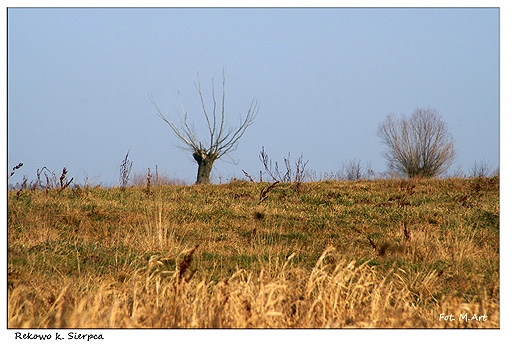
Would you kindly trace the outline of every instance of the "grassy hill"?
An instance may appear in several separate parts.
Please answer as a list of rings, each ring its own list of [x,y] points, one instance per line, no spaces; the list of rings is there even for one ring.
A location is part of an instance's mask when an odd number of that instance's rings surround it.
[[[222,185],[139,187],[105,189],[87,187],[61,190],[8,192],[8,327],[119,328],[208,328],[320,328],[324,327],[431,328],[499,328],[499,179],[495,178],[428,180],[390,180],[272,184],[240,181]]]

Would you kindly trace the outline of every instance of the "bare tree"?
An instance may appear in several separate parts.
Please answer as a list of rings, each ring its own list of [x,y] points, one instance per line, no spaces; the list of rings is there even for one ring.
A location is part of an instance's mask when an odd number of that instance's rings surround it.
[[[180,124],[175,124],[171,119],[168,114],[163,114],[153,99],[151,100],[158,112],[158,116],[169,125],[177,137],[181,140],[183,144],[182,148],[191,151],[193,157],[198,165],[198,170],[196,184],[210,184],[210,175],[213,165],[216,160],[237,149],[238,140],[242,137],[246,130],[252,123],[258,112],[258,105],[254,98],[250,105],[245,119],[240,119],[238,127],[228,127],[225,112],[225,72],[223,69],[222,82],[222,95],[220,107],[217,104],[217,100],[215,94],[215,87],[213,78],[212,80],[212,101],[213,105],[211,113],[208,112],[202,91],[199,74],[195,84],[201,103],[209,136],[209,141],[202,142],[196,135],[194,129],[188,125],[187,118],[189,116],[182,105],[182,115],[179,113]]]
[[[388,150],[383,155],[388,161],[390,170],[410,177],[435,177],[445,172],[453,162],[455,157],[454,140],[448,129],[447,125],[442,120],[437,110],[430,108],[417,108],[409,119],[404,117],[397,119],[391,115],[382,123],[378,127],[377,134],[387,146]]]

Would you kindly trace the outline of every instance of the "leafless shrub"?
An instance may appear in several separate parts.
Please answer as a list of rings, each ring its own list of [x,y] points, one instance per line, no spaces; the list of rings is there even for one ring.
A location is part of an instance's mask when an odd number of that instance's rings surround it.
[[[304,183],[305,175],[305,170],[308,163],[308,161],[303,162],[303,155],[300,155],[295,164],[296,168],[295,177],[294,175],[294,180],[296,184],[298,188],[303,181]]]
[[[345,180],[356,181],[362,179],[365,175],[363,172],[363,168],[360,160],[352,159],[347,163],[343,163],[342,169],[335,174],[334,177],[335,180]]]
[[[362,168],[361,162],[358,160],[351,160],[346,167],[346,176],[348,180],[359,180],[363,177]]]
[[[492,173],[491,167],[490,167],[489,163],[485,161],[481,161],[478,163],[475,161],[473,165],[470,169],[470,177],[474,178],[475,177],[489,177]]]
[[[304,161],[303,156],[304,155],[300,155],[295,164],[295,171],[293,172],[290,160],[290,152],[287,158],[284,158],[285,172],[278,167],[278,162],[274,162],[274,167],[272,162],[265,151],[263,146],[259,156],[261,161],[264,166],[265,172],[270,176],[272,180],[282,182],[296,182],[297,186],[305,180],[306,176],[306,167],[309,161]]]
[[[276,181],[280,181],[277,163],[275,162],[276,166],[276,170],[278,174],[275,173],[272,166],[272,162],[268,157],[267,153],[266,153],[264,148],[262,145],[262,149],[260,152],[259,158],[264,166],[265,172],[270,176],[272,180]]]
[[[445,122],[443,122],[437,110],[430,108],[423,109],[417,108],[410,118],[404,118],[396,119],[391,115],[382,123],[378,126],[377,134],[389,149],[383,155],[387,160],[391,171],[395,171],[410,178],[417,177],[434,177],[443,174],[453,162],[455,157],[454,140]]]

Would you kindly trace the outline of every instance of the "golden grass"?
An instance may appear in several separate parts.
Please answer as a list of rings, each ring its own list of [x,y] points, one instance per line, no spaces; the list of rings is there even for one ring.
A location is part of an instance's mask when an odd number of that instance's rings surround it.
[[[495,328],[499,328],[499,213],[498,178],[441,180],[333,182],[305,183],[295,188],[293,184],[280,184],[263,194],[270,184],[237,182],[225,185],[205,186],[178,186],[118,189],[85,188],[72,190],[9,192],[8,200],[8,328]]]

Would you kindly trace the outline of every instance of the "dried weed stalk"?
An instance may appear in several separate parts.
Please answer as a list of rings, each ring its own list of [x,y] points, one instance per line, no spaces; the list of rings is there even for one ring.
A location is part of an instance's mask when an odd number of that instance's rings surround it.
[[[73,178],[72,178],[69,180],[67,180],[67,176],[66,176],[68,172],[65,166],[62,171],[62,173],[59,179],[61,191],[69,187],[73,180]]]
[[[258,203],[259,204],[266,200],[268,196],[268,193],[281,181],[275,181],[275,182],[271,184],[267,187],[262,188],[261,192],[260,193],[260,199]]]
[[[199,247],[198,243],[197,245],[188,251],[187,251],[182,260],[178,265],[178,272],[177,281],[179,284],[182,278],[185,282],[189,282],[189,281],[193,276],[196,271],[197,270],[192,270],[191,274],[189,276],[185,274],[188,270],[191,264],[195,250]]]
[[[125,157],[120,166],[120,186],[123,191],[128,185],[130,178],[130,173],[132,168],[133,162],[129,161],[128,159],[129,151],[131,150],[128,150],[127,155],[126,153]]]
[[[261,161],[264,166],[265,172],[270,176],[272,180],[277,181],[290,183],[291,182],[297,182],[297,189],[301,183],[304,182],[306,174],[305,170],[308,163],[308,161],[304,162],[303,155],[300,155],[295,164],[296,171],[294,173],[291,166],[290,157],[290,152],[287,158],[284,158],[285,172],[284,172],[279,169],[278,162],[274,162],[274,169],[272,162],[265,151],[263,146],[259,156]]]
[[[20,169],[23,165],[23,163],[19,163],[19,164],[14,167],[13,167],[11,172],[8,176],[8,179],[13,176],[16,170]]]

